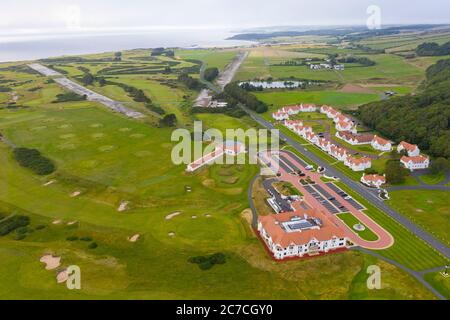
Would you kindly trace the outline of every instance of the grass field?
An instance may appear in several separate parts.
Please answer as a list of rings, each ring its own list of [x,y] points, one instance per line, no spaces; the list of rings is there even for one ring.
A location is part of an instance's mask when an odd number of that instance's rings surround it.
[[[429,273],[424,276],[424,279],[442,294],[447,300],[450,299],[450,277],[446,277],[442,276],[441,272],[436,272],[434,273]]]
[[[416,191],[409,190],[407,191],[398,191],[390,192],[391,199],[388,203],[399,212],[406,216],[419,225],[430,232],[436,237],[450,246],[450,205],[448,199],[448,192],[442,191],[428,191],[424,190]]]
[[[376,62],[376,66],[365,67],[352,64],[347,64],[345,71],[319,70],[312,70],[307,66],[278,66],[271,63],[270,55],[259,52],[251,51],[251,54],[241,67],[237,76],[237,80],[266,79],[270,77],[277,79],[286,79],[292,77],[300,79],[331,81],[343,83],[363,83],[367,84],[371,83],[384,84],[403,84],[416,85],[423,77],[423,70],[414,65],[409,63],[403,58],[399,56],[390,54],[368,55],[363,55]],[[318,49],[306,49],[298,53],[308,53],[327,52],[322,48]],[[330,53],[338,52],[342,54],[347,53],[359,54],[356,52],[332,49]],[[285,61],[291,57],[288,54],[283,57]],[[311,50],[317,50],[312,52]]]
[[[337,215],[352,231],[358,235],[361,239],[369,241],[374,241],[378,240],[378,236],[369,229],[363,224],[362,224],[365,228],[366,229],[362,231],[358,231],[354,229],[354,226],[361,223],[357,218],[350,213],[343,213],[338,215]]]
[[[377,222],[386,230],[393,235],[395,242],[391,248],[377,252],[388,258],[395,260],[414,270],[424,270],[445,265],[446,259],[433,249],[377,208],[373,206],[367,201],[348,188],[344,184],[337,182],[336,184],[347,193],[368,209],[364,212]],[[293,148],[287,148],[291,151],[298,154]]]
[[[247,192],[251,179],[260,171],[256,165],[216,165],[204,168],[193,174],[185,173],[186,165],[173,165],[171,134],[174,128],[158,128],[149,119],[135,121],[110,112],[102,106],[87,102],[50,103],[64,90],[42,77],[25,72],[7,70],[0,72],[3,77],[15,80],[14,90],[19,96],[19,103],[29,108],[0,109],[0,132],[15,145],[38,149],[56,164],[58,171],[47,177],[37,176],[17,164],[8,145],[0,141],[0,219],[13,214],[27,215],[32,219],[24,239],[17,240],[19,233],[15,232],[0,238],[0,299],[434,299],[433,295],[413,278],[399,269],[362,253],[350,252],[307,260],[278,263],[271,260],[241,214],[248,206]],[[194,119],[186,110],[184,96],[194,94],[181,88],[171,88],[160,83],[175,76],[160,74],[112,75],[114,81],[126,83],[142,89],[159,105],[179,118],[179,126],[190,128]],[[442,264],[442,258],[399,226],[391,226],[384,215],[370,208],[375,218],[388,226],[388,230],[401,239],[387,255],[418,270]],[[144,66],[147,73],[153,64],[164,64],[165,56],[153,61],[148,50],[124,51],[123,63],[71,63],[64,67],[71,77],[80,76],[78,66],[83,65],[94,73],[114,65],[130,72],[130,65]],[[255,127],[255,123],[248,118],[237,119],[218,114],[194,115],[206,125],[220,130]],[[56,273],[69,265],[79,265],[82,271],[82,291],[70,291],[55,282]],[[176,53],[181,58],[207,60],[208,65],[224,66],[233,55],[229,52],[204,52],[205,56],[195,50]],[[225,253],[226,263],[205,271],[188,262],[189,258],[218,252]],[[379,264],[383,271],[383,289],[367,290],[367,265]],[[115,86],[96,87],[105,94],[137,108],[143,108],[131,102],[123,90]],[[62,265],[56,271],[46,271],[39,259],[45,254],[61,255]],[[190,67],[193,63],[167,58],[171,63],[180,62],[174,68]],[[109,59],[113,53],[84,56],[90,59]],[[141,236],[136,243],[129,242],[128,238],[137,234]],[[128,208],[121,213],[118,208],[126,200]],[[71,241],[75,237],[92,239]],[[88,247],[94,242],[98,244],[97,248]],[[173,212],[180,214],[168,219]]]
[[[256,96],[262,101],[274,107],[271,111],[287,105],[302,103],[313,103],[320,106],[325,104],[342,107],[353,107],[375,101],[380,100],[380,94],[356,93],[348,93],[344,92],[323,90],[324,91],[303,91],[269,92],[255,93]]]

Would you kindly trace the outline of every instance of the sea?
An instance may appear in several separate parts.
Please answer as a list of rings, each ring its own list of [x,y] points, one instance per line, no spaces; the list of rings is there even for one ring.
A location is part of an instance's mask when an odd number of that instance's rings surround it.
[[[181,29],[179,30],[156,30],[113,32],[96,33],[92,32],[43,34],[25,35],[4,35],[0,36],[0,62],[21,61],[31,60],[68,55],[76,55],[126,50],[135,49],[148,49],[157,47],[184,48],[206,48],[223,47],[246,46],[252,45],[253,43],[246,41],[225,40],[235,34],[222,30],[211,30]]]

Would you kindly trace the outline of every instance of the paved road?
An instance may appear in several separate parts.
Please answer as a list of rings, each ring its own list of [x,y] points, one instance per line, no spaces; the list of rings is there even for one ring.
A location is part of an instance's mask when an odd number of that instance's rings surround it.
[[[394,210],[380,199],[375,191],[371,190],[352,180],[344,174],[337,170],[324,160],[320,158],[308,150],[298,142],[281,132],[280,133],[280,138],[284,140],[302,154],[320,166],[326,168],[328,175],[338,177],[341,181],[343,183],[369,202],[373,205],[387,214],[396,221],[441,253],[448,259],[450,260],[450,248],[446,245],[413,223],[408,219]],[[261,116],[242,106],[241,106],[256,122],[268,129],[276,129],[273,124],[265,120]]]
[[[128,117],[136,119],[143,118],[144,114],[133,110],[126,107],[120,103],[86,88],[71,80],[65,77],[61,74],[55,71],[40,64],[35,63],[27,66],[33,69],[45,76],[54,77],[53,80],[61,86],[68,90],[80,95],[86,95],[88,101],[91,101],[100,103],[112,110],[119,113],[126,115]]]

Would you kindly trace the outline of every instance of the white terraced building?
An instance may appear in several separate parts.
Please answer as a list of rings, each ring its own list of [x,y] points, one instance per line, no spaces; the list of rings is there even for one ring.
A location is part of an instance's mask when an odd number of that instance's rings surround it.
[[[352,156],[348,156],[344,163],[345,165],[351,169],[356,172],[363,171],[367,169],[371,168],[372,164],[371,159],[366,157],[360,158],[356,158]]]
[[[404,141],[403,141],[398,145],[397,150],[397,152],[400,153],[405,150],[407,153],[409,157],[416,157],[420,155],[420,150],[418,146],[416,145],[411,144]]]
[[[275,259],[280,260],[291,258],[310,256],[321,254],[340,249],[346,249],[348,242],[344,232],[319,211],[314,209],[310,209],[299,212],[290,212],[265,216],[260,216],[258,220],[258,231],[265,244]]]
[[[388,140],[382,138],[378,136],[374,136],[374,138],[371,144],[374,149],[382,151],[391,151],[392,149],[392,142]]]
[[[406,168],[410,170],[410,171],[426,169],[429,168],[430,163],[430,159],[429,158],[422,155],[418,155],[420,156],[411,157],[403,156],[400,161],[404,166]]]

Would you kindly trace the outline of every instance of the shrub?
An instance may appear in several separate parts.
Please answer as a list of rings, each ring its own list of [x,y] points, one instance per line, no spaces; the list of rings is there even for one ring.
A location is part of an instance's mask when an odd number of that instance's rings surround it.
[[[35,149],[21,148],[16,148],[13,152],[15,158],[21,166],[25,167],[30,169],[39,175],[48,175],[54,172],[56,168],[52,161],[42,156],[39,151]]]
[[[211,255],[205,256],[201,256],[193,257],[188,259],[188,262],[195,264],[197,264],[201,270],[207,270],[211,269],[214,265],[219,264],[225,264],[226,262],[226,258],[224,254],[222,253],[216,253]]]
[[[18,216],[13,216],[5,220],[0,223],[0,236],[4,236],[19,228],[23,227],[28,226],[30,222],[30,218],[26,216],[20,215],[16,215]]]
[[[83,236],[85,237],[80,237],[79,239],[80,241],[91,242],[93,239],[92,238],[88,236]]]
[[[41,230],[46,228],[46,226],[44,225],[38,225],[34,228],[37,230]]]
[[[65,93],[59,94],[56,96],[56,100],[55,100],[51,103],[55,103],[72,102],[83,101],[87,100],[87,96],[85,95],[80,95],[73,92],[69,92]]]
[[[66,240],[71,242],[76,241],[79,239],[77,236],[70,236],[66,238]]]
[[[26,238],[26,234],[18,234],[14,237],[14,241],[15,240],[19,241],[24,239]]]
[[[99,245],[95,242],[93,242],[89,244],[88,247],[90,249],[96,249],[98,246]]]

